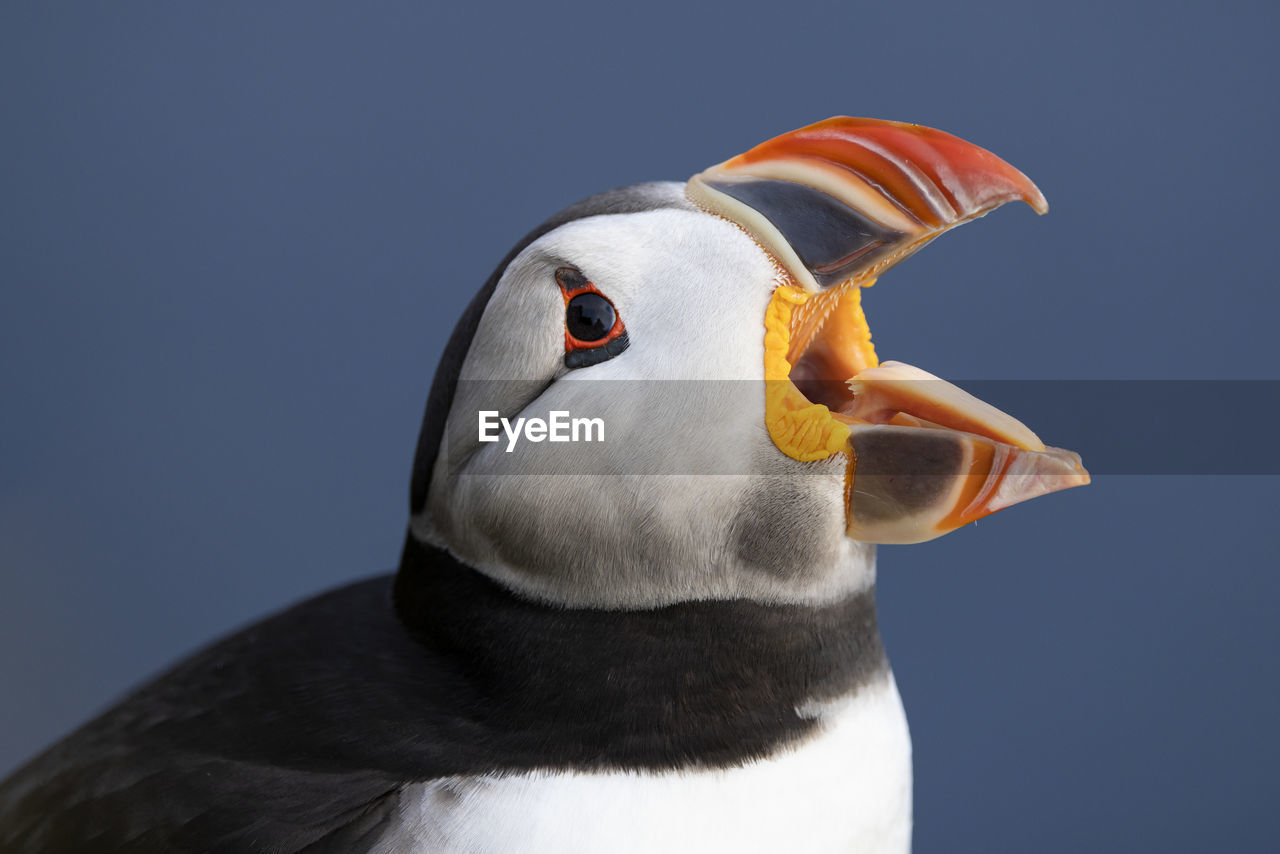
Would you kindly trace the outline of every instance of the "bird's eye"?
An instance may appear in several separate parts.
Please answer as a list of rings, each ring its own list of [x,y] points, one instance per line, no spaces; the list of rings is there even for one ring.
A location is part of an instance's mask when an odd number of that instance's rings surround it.
[[[623,352],[630,345],[626,329],[613,303],[591,283],[581,271],[573,267],[561,267],[556,272],[555,277],[565,301],[565,365],[570,368],[584,367],[605,361]]]
[[[616,319],[616,313],[611,303],[598,293],[584,292],[570,299],[566,308],[566,328],[571,336],[583,342],[595,342],[605,337],[613,327]]]

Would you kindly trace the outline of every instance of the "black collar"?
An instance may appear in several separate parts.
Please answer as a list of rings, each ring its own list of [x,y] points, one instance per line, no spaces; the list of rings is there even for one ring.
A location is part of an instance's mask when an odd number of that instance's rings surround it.
[[[645,611],[558,608],[521,598],[442,551],[408,536],[394,590],[396,611],[418,641],[446,660],[466,687],[459,701],[496,751],[493,761],[507,766],[665,768],[693,765],[722,767],[760,756],[807,733],[816,721],[797,710],[809,703],[839,697],[884,674],[888,666],[877,630],[873,590],[825,606],[769,606],[744,600],[688,602]]]

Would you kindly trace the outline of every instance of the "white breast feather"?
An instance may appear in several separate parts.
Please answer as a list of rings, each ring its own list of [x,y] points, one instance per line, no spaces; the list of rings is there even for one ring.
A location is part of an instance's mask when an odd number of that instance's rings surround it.
[[[911,825],[911,767],[909,734],[896,686],[891,678],[863,687],[855,696],[812,711],[824,721],[820,732],[794,747],[768,758],[730,770],[600,774],[537,772],[512,776],[455,777],[406,788],[396,825],[380,842],[374,852],[432,852],[436,854],[586,854],[646,852],[733,852],[909,852]]]

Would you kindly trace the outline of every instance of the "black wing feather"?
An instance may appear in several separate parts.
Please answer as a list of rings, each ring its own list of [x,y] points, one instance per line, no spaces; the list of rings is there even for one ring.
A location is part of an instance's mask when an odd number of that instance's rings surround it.
[[[306,603],[232,637],[193,657],[40,755],[0,785],[0,850],[18,852],[279,852],[365,851],[375,842],[394,809],[409,769],[382,767],[354,746],[362,730],[344,730],[353,720],[339,708],[356,693],[363,693],[362,706],[393,690],[378,682],[377,671],[405,671],[413,662],[388,660],[403,655],[421,663],[424,652],[409,640],[390,609],[390,576],[344,588]]]

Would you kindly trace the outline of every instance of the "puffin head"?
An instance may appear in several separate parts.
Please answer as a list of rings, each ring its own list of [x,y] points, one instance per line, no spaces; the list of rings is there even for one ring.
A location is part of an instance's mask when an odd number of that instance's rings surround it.
[[[1017,198],[1043,214],[1046,200],[1026,177],[996,156],[953,135],[916,125],[841,116],[785,134],[681,182],[645,184],[604,193],[570,207],[535,230],[509,253],[469,306],[446,348],[432,387],[413,472],[410,534],[528,597],[574,607],[646,608],[699,598],[819,604],[872,586],[875,544],[929,540],[1014,503],[1089,481],[1077,454],[1048,447],[1019,421],[919,368],[877,359],[860,301],[861,288],[941,233]]]

